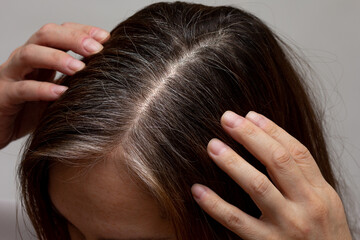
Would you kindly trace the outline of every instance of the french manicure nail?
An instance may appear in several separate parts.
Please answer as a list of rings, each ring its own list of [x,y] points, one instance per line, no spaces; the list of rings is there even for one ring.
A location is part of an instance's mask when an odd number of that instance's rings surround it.
[[[210,152],[214,154],[215,155],[219,155],[224,152],[227,148],[227,146],[221,141],[217,139],[212,139],[209,143],[209,148]]]
[[[205,192],[206,192],[206,190],[203,186],[199,184],[195,184],[191,189],[192,193],[195,198],[199,200],[203,197]]]
[[[87,52],[92,53],[96,53],[102,50],[103,48],[103,46],[99,43],[93,39],[91,38],[86,38],[83,42],[84,47]]]
[[[58,86],[54,86],[52,90],[55,94],[59,96],[63,94],[68,88],[69,87],[64,86],[56,85]]]
[[[69,63],[68,66],[70,69],[76,72],[84,68],[85,66],[85,64],[81,61],[76,59],[72,59]]]
[[[223,123],[229,127],[232,128],[239,126],[243,121],[244,119],[243,117],[235,113],[230,111],[226,111],[222,117]]]

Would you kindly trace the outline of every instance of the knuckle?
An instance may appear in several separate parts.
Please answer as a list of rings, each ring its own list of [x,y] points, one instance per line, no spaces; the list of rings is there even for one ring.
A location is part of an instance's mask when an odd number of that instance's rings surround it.
[[[290,154],[286,149],[281,146],[277,146],[273,147],[272,155],[273,162],[276,168],[281,169],[286,169],[291,160],[292,159]]]
[[[288,228],[291,233],[292,237],[294,237],[294,239],[303,239],[309,235],[311,231],[311,223],[310,223],[307,218],[307,221],[301,220],[298,218],[293,217],[287,220]]]
[[[344,206],[339,195],[334,190],[335,194],[334,195],[329,197],[329,202],[327,214],[328,215],[324,215],[328,217],[331,215],[335,216],[338,219],[342,219],[344,218],[346,214],[345,213]],[[328,219],[327,221],[326,219],[324,223],[327,223]],[[330,211],[329,209],[335,209]]]
[[[41,38],[39,39],[46,37],[56,26],[56,24],[52,23],[48,23],[44,25],[36,32],[36,33],[37,38]]]
[[[233,167],[235,163],[238,162],[236,156],[233,155],[235,154],[228,154],[230,155],[224,154],[224,159],[222,159],[223,164],[227,169],[231,169],[232,167],[232,165]]]
[[[300,232],[300,234],[304,237],[305,237],[309,236],[312,231],[312,227],[311,227],[310,223],[305,222],[298,227],[298,232]]]
[[[330,193],[328,197],[331,204],[331,206],[335,206],[332,208],[339,209],[343,209],[344,207],[342,201],[340,197],[335,190],[336,189],[333,189],[330,185]]]
[[[63,22],[61,25],[61,26],[66,27],[70,27],[74,24],[71,22]]]
[[[23,46],[21,46],[17,48],[10,54],[9,59],[11,59],[15,56],[18,55],[21,50],[22,50]],[[5,64],[1,65],[3,68],[4,65]]]
[[[317,222],[323,222],[327,219],[329,214],[329,210],[326,205],[322,200],[318,198],[319,199],[314,200],[314,198],[310,204],[312,206],[310,207],[311,211],[310,212],[312,219],[313,219]]]
[[[243,222],[240,217],[235,214],[231,212],[230,214],[229,212],[225,218],[225,224],[228,228],[232,229],[236,229],[241,228],[241,227],[243,224]]]
[[[311,157],[311,155],[308,149],[303,145],[298,143],[293,143],[295,144],[292,144],[289,150],[294,157],[296,159],[301,160],[305,160]]]
[[[28,83],[25,81],[21,81],[17,83],[16,91],[16,95],[21,96],[22,96],[26,95],[28,87]]]
[[[48,63],[52,65],[52,67],[56,67],[55,68],[60,66],[65,65],[63,59],[63,53],[60,51],[52,51],[50,54],[51,62]]]
[[[218,211],[218,210],[220,206],[220,200],[215,198],[216,199],[208,199],[209,203],[209,206],[208,206],[211,211]]]
[[[247,120],[243,120],[245,121],[238,127],[238,129],[241,133],[242,135],[246,135],[248,137],[254,137],[252,136],[256,135],[256,130],[252,125],[251,126]]]
[[[28,44],[19,49],[18,54],[19,60],[22,61],[26,62],[30,60],[33,56],[35,52],[35,45],[33,44]]]
[[[268,135],[269,135],[276,139],[277,137],[278,139],[280,132],[279,134],[278,127],[273,124],[268,123],[268,125],[267,123],[265,127],[264,125],[264,129],[266,133],[267,131]]]
[[[270,187],[270,185],[269,181],[265,175],[261,174],[259,175],[257,175],[253,180],[251,184],[251,188],[256,195],[261,196],[265,196],[267,193]]]

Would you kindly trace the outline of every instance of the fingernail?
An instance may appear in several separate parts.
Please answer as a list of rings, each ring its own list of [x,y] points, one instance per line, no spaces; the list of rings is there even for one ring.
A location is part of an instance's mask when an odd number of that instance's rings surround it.
[[[101,42],[108,38],[110,34],[110,33],[101,29],[96,29],[92,31],[90,35],[95,39],[100,42]]]
[[[223,153],[227,148],[227,145],[226,145],[221,141],[217,139],[213,139],[209,142],[208,147],[211,153],[213,153],[215,155],[219,155]]]
[[[52,90],[55,94],[59,96],[63,94],[68,88],[69,87],[64,86],[56,85],[58,86],[54,86]]]
[[[103,48],[103,46],[99,43],[93,39],[91,38],[86,38],[83,42],[84,47],[87,52],[92,53],[96,53],[102,50]]]
[[[193,195],[196,199],[201,200],[201,198],[205,195],[206,191],[205,187],[201,186],[203,185],[198,184],[194,184],[191,189]]]
[[[247,120],[248,119],[256,125],[260,127],[260,126],[265,120],[265,118],[259,114],[253,111],[250,111],[246,116]]]
[[[70,69],[76,72],[84,68],[85,66],[85,64],[81,61],[76,59],[72,59],[69,63],[68,66]]]
[[[241,116],[235,113],[230,111],[226,111],[222,117],[222,122],[227,126],[231,128],[237,127],[238,126],[243,122],[244,118]]]

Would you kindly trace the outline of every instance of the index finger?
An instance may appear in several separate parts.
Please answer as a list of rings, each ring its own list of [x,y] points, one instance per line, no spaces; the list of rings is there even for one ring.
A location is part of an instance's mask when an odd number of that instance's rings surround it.
[[[70,23],[66,23],[62,25],[52,24],[51,23],[45,25],[36,32],[36,33],[31,36],[26,45],[32,44],[50,47],[66,51],[70,50],[83,56],[88,56],[101,51],[103,47],[101,43],[109,38],[109,34],[107,31],[97,28],[89,26],[80,26],[76,24]]]
[[[27,42],[28,43],[38,44],[42,34],[50,30],[48,29],[60,28],[67,29],[71,29],[77,32],[85,34],[91,37],[97,41],[101,43],[102,43],[109,39],[110,35],[109,32],[103,29],[96,27],[93,26],[70,22],[66,22],[60,25],[59,25],[51,23],[46,24],[40,28],[37,32],[33,34]]]
[[[109,32],[103,29],[96,27],[88,25],[79,24],[79,23],[70,22],[66,22],[62,24],[61,25],[61,26],[66,27],[68,26],[69,27],[83,31],[88,34],[93,38],[99,42],[102,43],[106,42],[109,38],[110,36]]]

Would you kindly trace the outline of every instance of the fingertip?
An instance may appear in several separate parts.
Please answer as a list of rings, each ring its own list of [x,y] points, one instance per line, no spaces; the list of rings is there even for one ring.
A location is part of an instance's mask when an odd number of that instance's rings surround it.
[[[62,95],[68,88],[69,87],[59,85],[55,85],[53,86],[52,87],[52,92],[55,97],[58,97]]]
[[[94,54],[99,52],[103,49],[103,45],[94,39],[88,37],[83,40],[82,44],[84,48],[88,54]]]
[[[227,150],[227,145],[225,144],[221,141],[218,139],[214,138],[210,140],[207,147],[208,152],[214,155],[220,155]]]
[[[250,111],[246,114],[245,118],[253,120],[256,120],[258,116],[258,114],[254,111]]]
[[[85,67],[85,63],[79,60],[75,59],[71,59],[68,64],[68,68],[74,73],[81,70]]]
[[[206,187],[200,184],[194,184],[191,189],[193,196],[195,199],[196,200],[198,201],[202,200],[205,196],[207,191]]]
[[[221,117],[220,122],[224,122],[224,119],[229,115],[230,115],[234,114],[234,112],[230,110],[228,110],[224,112]]]
[[[110,38],[110,33],[107,31],[102,29],[96,28],[95,28],[91,31],[90,35],[92,38],[101,43],[102,43],[106,41]]]
[[[227,110],[222,116],[221,119],[221,123],[227,127],[231,128],[235,128],[239,126],[243,122],[244,118],[241,116],[232,111]]]
[[[266,118],[260,114],[259,114],[254,111],[249,111],[247,115],[244,117],[249,120],[257,126],[259,127],[263,126],[266,121]]]

